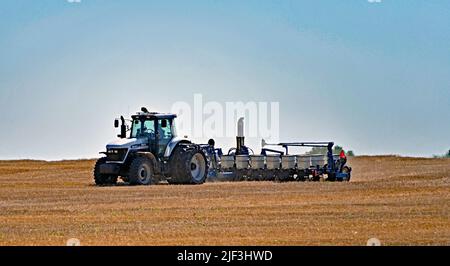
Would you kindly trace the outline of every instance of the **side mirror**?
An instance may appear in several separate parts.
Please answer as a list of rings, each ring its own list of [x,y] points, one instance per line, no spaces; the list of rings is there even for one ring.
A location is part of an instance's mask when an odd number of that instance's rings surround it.
[[[121,130],[119,135],[117,136],[120,138],[126,138],[126,135],[127,127],[125,123],[125,120],[123,116],[120,117],[121,123],[120,128]],[[119,126],[119,120],[117,119],[115,119],[114,125],[117,129]]]
[[[165,119],[163,120],[161,120],[161,126],[162,128],[166,128],[167,126],[167,120]]]

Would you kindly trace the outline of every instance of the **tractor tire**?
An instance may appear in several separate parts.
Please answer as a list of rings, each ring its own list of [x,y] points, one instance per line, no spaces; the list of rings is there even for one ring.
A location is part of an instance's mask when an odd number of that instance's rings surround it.
[[[335,182],[337,180],[335,174],[328,174],[328,179],[327,177],[326,181],[331,182]]]
[[[311,180],[314,182],[319,182],[321,178],[320,177],[319,175],[314,175],[316,176],[313,176]]]
[[[169,161],[170,172],[170,176],[167,180],[169,184],[203,184],[206,179],[208,171],[208,163],[205,155],[200,148],[195,146],[187,147],[186,149],[182,146],[177,146],[174,150]]]
[[[347,167],[349,166],[344,166],[342,170],[343,173],[347,173],[348,175],[348,179],[344,180],[348,182],[349,182],[351,178],[351,168]]]
[[[326,180],[329,182],[332,182],[336,181],[336,175],[331,173],[328,173],[328,176]],[[328,164],[326,164],[322,167],[325,169],[328,169]]]
[[[336,175],[333,173],[328,173],[328,177],[327,177],[326,181],[331,182],[335,182],[336,180]],[[328,169],[328,164],[325,164],[324,167],[324,169]]]
[[[154,183],[155,181],[153,162],[151,159],[144,156],[139,156],[135,158],[134,158],[130,165],[128,179],[131,185],[149,185]]]
[[[113,185],[117,183],[118,176],[103,174],[100,173],[100,165],[105,164],[107,159],[105,158],[107,157],[101,157],[103,158],[99,158],[96,163],[94,169],[94,174],[93,172],[94,177],[94,181],[96,185]]]

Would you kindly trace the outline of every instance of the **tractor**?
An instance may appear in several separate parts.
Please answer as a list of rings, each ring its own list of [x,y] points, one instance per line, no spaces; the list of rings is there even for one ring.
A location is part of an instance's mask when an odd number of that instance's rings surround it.
[[[339,155],[333,154],[333,148],[334,142],[304,142],[278,143],[270,144],[262,140],[262,149],[260,154],[255,154],[251,148],[245,146],[244,128],[243,118],[239,119],[237,126],[238,132],[236,139],[236,147],[229,150],[227,154],[223,154],[222,149],[214,147],[216,142],[211,138],[207,144],[196,144],[185,138],[178,137],[175,128],[175,114],[169,114],[150,112],[144,107],[135,115],[131,116],[131,127],[127,126],[126,122],[123,116],[114,121],[114,126],[120,129],[119,139],[106,145],[106,151],[102,152],[105,156],[97,160],[94,169],[94,180],[97,185],[111,185],[116,184],[119,178],[132,185],[149,185],[162,181],[166,181],[170,184],[203,184],[207,178],[212,180],[247,181],[261,180],[266,181],[319,181],[323,179],[330,181],[350,181],[352,168],[346,165],[347,159],[344,152]],[[288,147],[319,147],[328,149],[326,154],[313,154],[293,155],[288,152]],[[275,146],[286,150],[270,149],[264,146]]]
[[[177,137],[175,123],[176,114],[153,113],[142,107],[140,112],[131,116],[131,127],[127,126],[126,122],[123,116],[113,122],[117,129],[121,121],[119,139],[106,145],[106,151],[102,152],[105,156],[97,160],[94,169],[94,180],[97,185],[111,185],[116,184],[119,178],[132,185],[149,185],[165,180],[170,184],[200,184],[204,183],[208,173],[208,159],[205,151],[209,145],[201,145],[195,144],[185,138]]]

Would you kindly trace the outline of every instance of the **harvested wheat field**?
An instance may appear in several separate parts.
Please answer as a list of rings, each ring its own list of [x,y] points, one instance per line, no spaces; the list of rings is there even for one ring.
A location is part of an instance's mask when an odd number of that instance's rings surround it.
[[[381,157],[356,157],[351,159],[350,164],[354,169],[351,183],[306,182],[302,183],[249,182],[236,182],[208,183],[196,186],[178,186],[174,185],[95,187],[91,178],[92,160],[53,162],[31,161],[0,161],[0,245],[65,245],[68,238],[78,238],[82,245],[365,245],[369,238],[376,237],[385,245],[450,245],[450,159],[426,159],[385,156]]]

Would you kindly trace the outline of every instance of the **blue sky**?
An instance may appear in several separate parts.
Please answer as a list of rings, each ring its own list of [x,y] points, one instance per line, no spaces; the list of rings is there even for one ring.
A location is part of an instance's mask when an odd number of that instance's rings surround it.
[[[193,93],[202,93],[205,101],[278,101],[280,105],[281,140],[332,140],[360,154],[394,154],[425,156],[443,153],[450,148],[450,0],[384,0],[380,3],[370,3],[366,0],[280,1],[143,1],[83,0],[79,3],[69,3],[65,0],[3,0],[0,4],[0,118],[2,122],[0,159],[26,158],[45,159],[80,158],[95,157],[118,132],[112,127],[112,120],[120,114],[131,114],[143,106],[158,111],[168,111],[175,101],[193,101]],[[218,146],[231,147],[234,139],[219,141]]]

